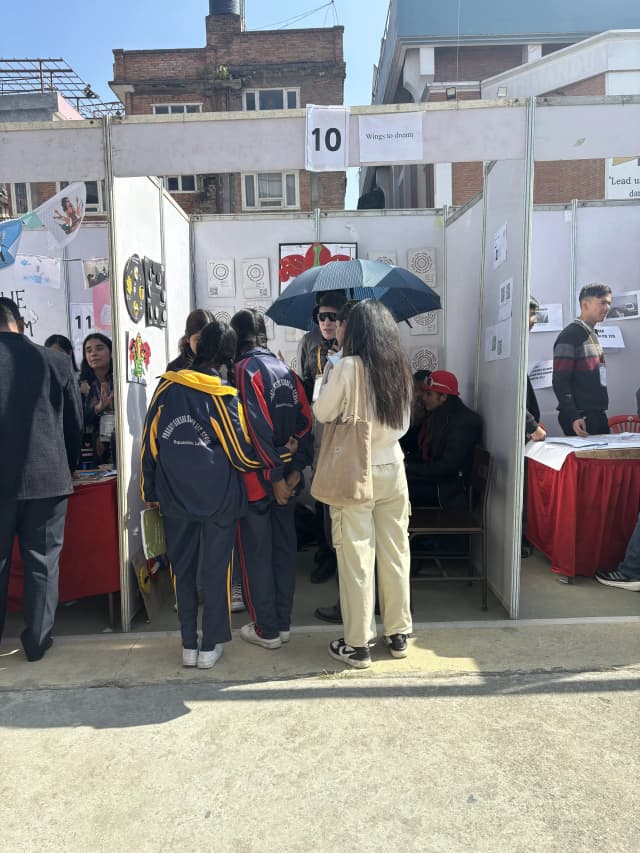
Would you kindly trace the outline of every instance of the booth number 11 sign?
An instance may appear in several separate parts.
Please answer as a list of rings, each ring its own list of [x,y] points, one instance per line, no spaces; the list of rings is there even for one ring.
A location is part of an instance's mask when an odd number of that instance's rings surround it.
[[[341,106],[320,106],[308,105],[306,113],[306,139],[305,168],[309,171],[340,171],[347,169],[348,136],[349,122],[349,109]]]

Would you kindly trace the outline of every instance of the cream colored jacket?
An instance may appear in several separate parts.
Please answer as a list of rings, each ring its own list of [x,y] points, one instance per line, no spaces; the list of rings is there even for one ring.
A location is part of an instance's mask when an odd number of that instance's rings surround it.
[[[353,395],[355,388],[355,371],[354,356],[342,358],[331,371],[326,382],[322,388],[318,399],[313,406],[314,417],[321,423],[329,423],[349,413],[353,408]],[[381,465],[403,461],[403,454],[399,444],[399,439],[408,430],[410,418],[410,410],[408,406],[404,414],[403,426],[398,429],[384,425],[376,420],[371,409],[370,401],[372,396],[365,368],[365,385],[368,398],[367,418],[372,424],[371,460],[373,465]]]

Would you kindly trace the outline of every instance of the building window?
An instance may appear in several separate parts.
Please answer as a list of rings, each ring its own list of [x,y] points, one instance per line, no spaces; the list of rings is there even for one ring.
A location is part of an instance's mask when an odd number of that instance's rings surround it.
[[[176,103],[174,104],[156,104],[152,105],[153,114],[158,115],[180,114],[197,113],[202,113],[202,103]]]
[[[195,175],[180,175],[176,176],[168,176],[163,179],[164,185],[167,190],[172,193],[193,193],[197,191],[197,183]]]
[[[85,181],[86,193],[86,199],[85,212],[88,214],[102,214],[106,212],[106,207],[104,202],[106,194],[104,181]],[[58,191],[63,189],[70,183],[67,181],[58,182]]]
[[[40,205],[43,199],[40,198],[40,188],[38,183],[16,183],[10,185],[11,197],[11,207],[13,216],[19,216],[33,210]]]
[[[243,94],[243,103],[244,109],[249,111],[262,110],[271,110],[294,109],[298,107],[300,98],[299,93],[299,89],[261,89],[259,90],[246,90]]]
[[[288,173],[243,173],[242,178],[242,203],[245,210],[277,208],[284,209],[284,208],[295,209],[299,208],[298,176],[296,172]]]

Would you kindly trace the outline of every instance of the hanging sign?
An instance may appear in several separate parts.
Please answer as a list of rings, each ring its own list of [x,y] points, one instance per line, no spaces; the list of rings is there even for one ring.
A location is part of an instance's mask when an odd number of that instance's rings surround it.
[[[86,200],[86,186],[82,181],[68,185],[61,191],[38,207],[34,212],[47,229],[59,247],[63,247],[67,245],[76,237],[84,219]]]
[[[309,171],[341,171],[347,169],[349,116],[349,109],[342,106],[322,106],[308,105],[306,111],[306,135],[305,168]]]
[[[423,113],[394,113],[359,117],[360,163],[377,163],[422,162],[424,158],[423,133]]]

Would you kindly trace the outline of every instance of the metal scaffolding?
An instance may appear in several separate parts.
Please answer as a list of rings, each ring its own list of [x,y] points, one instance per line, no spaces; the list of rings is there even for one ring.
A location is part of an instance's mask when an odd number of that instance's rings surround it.
[[[102,102],[99,96],[62,58],[0,59],[0,95],[34,92],[45,92],[56,91],[72,104],[84,118],[97,118],[107,115],[124,115],[124,106],[120,101]]]

